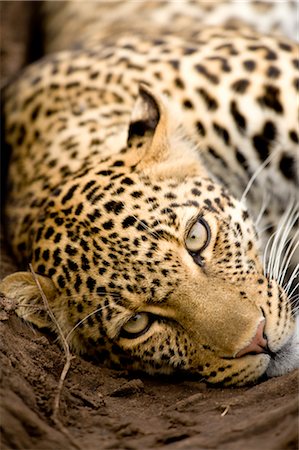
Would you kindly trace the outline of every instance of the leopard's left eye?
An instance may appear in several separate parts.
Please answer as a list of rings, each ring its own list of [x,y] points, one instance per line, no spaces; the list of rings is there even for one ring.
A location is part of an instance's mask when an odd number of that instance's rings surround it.
[[[209,226],[206,221],[201,217],[192,227],[187,236],[185,243],[187,250],[192,253],[199,252],[206,248],[210,241],[210,235],[211,235]]]

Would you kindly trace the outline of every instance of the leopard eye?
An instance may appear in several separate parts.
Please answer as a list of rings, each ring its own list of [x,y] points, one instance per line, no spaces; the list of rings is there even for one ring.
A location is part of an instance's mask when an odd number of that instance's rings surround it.
[[[150,319],[149,314],[140,312],[136,314],[129,320],[123,325],[121,332],[121,336],[124,337],[131,339],[135,338],[145,333],[150,327],[152,323]]]
[[[188,251],[192,253],[199,252],[206,248],[210,241],[210,229],[207,223],[204,219],[200,218],[192,227],[189,232],[186,239],[185,244]]]

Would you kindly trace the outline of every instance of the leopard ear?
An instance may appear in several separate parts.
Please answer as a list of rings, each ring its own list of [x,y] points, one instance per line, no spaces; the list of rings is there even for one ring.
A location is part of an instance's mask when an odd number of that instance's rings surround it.
[[[53,324],[47,312],[38,287],[30,272],[16,272],[4,278],[0,284],[0,293],[6,297],[16,302],[16,313],[23,319],[31,323],[39,328],[53,328]],[[48,300],[49,304],[53,303],[54,298],[57,296],[57,291],[51,279],[40,275],[36,275],[37,278],[44,293]]]
[[[187,176],[206,176],[206,172],[200,161],[198,149],[190,137],[186,137],[182,123],[182,115],[179,107],[165,97],[156,93],[146,86],[141,84],[132,115],[128,136],[128,146],[131,150],[134,160],[137,161],[137,168],[143,170],[149,175],[161,179],[170,178],[183,179]]]
[[[136,101],[131,118],[128,135],[128,146],[140,148],[139,153],[142,160],[142,165],[147,165],[156,162],[161,162],[167,158],[169,151],[168,126],[168,116],[166,107],[161,97],[153,92],[150,88],[143,84],[139,88],[139,94]]]

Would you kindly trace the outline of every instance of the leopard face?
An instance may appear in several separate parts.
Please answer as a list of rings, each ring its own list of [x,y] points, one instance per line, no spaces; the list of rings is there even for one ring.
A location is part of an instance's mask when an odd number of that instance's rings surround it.
[[[70,175],[40,201],[39,212],[23,222],[18,239],[18,249],[24,261],[29,259],[56,318],[72,348],[79,352],[86,352],[117,367],[145,370],[150,373],[169,373],[179,370],[197,374],[212,383],[239,384],[255,381],[265,374],[274,375],[286,372],[298,365],[299,353],[295,333],[296,326],[289,298],[277,282],[264,276],[257,235],[247,209],[210,175],[202,163],[200,155],[179,128],[175,130],[169,108],[162,98],[143,85],[129,126],[127,146],[119,153],[86,165]],[[1,289],[6,295],[19,297],[18,314],[40,327],[55,327],[43,307],[39,291],[30,273],[21,272],[9,276],[2,282]]]

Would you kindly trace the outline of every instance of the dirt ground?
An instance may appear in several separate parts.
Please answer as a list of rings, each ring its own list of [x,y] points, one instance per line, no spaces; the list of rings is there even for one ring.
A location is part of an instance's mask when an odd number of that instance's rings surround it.
[[[18,319],[13,312],[14,304],[2,298],[0,314],[1,376],[1,405],[2,449],[39,450],[55,450],[82,449],[86,450],[109,449],[155,449],[184,450],[189,449],[262,450],[298,450],[298,371],[282,377],[269,380],[253,387],[229,389],[212,388],[193,380],[169,378],[162,379],[116,371],[97,366],[79,357],[73,359],[61,393],[60,412],[60,424],[53,419],[54,401],[65,360],[64,355],[52,337],[46,336],[32,329]],[[30,2],[1,2],[1,83],[5,81],[23,65],[25,60],[25,47],[28,35]],[[12,260],[2,245],[1,260],[1,277],[16,269]]]

